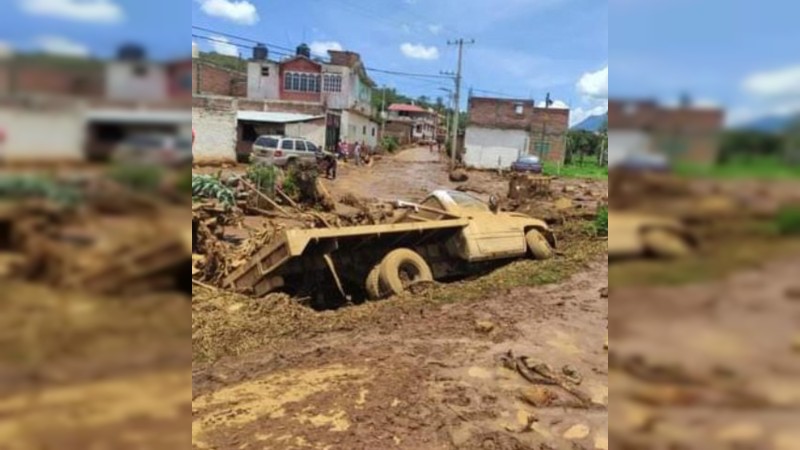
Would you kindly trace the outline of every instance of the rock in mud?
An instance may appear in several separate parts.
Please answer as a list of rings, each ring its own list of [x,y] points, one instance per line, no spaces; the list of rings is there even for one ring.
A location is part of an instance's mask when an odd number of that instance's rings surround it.
[[[479,320],[475,322],[475,327],[478,332],[485,334],[491,333],[495,328],[495,324],[489,321],[488,321]]]
[[[449,174],[449,178],[451,182],[466,182],[469,178],[469,177],[465,170],[459,169],[453,171]]]

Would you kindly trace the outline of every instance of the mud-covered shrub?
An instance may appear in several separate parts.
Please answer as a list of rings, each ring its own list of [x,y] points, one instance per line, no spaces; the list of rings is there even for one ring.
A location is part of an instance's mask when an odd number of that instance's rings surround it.
[[[19,175],[15,176],[9,175],[0,177],[0,200],[8,199],[15,200],[29,199],[33,198],[40,199],[46,199],[64,205],[74,205],[80,201],[81,197],[80,192],[74,187],[53,181],[40,176],[24,175]]]
[[[599,209],[593,225],[596,232],[598,236],[608,236],[608,207],[606,206]]]
[[[800,235],[800,206],[783,207],[778,213],[775,219],[775,223],[778,231],[781,235]]]
[[[160,167],[152,165],[118,165],[111,168],[108,173],[108,177],[119,184],[134,190],[152,192],[157,190],[161,185],[164,175],[164,169]]]
[[[224,206],[229,207],[235,206],[236,202],[236,195],[234,190],[223,183],[220,178],[210,175],[192,175],[192,196],[193,200],[200,199],[214,199]]]
[[[381,141],[381,146],[386,152],[393,153],[399,149],[399,142],[396,137],[392,136],[385,136]]]

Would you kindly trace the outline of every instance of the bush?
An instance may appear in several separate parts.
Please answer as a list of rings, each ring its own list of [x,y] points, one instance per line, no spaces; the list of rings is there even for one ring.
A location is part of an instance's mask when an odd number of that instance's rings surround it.
[[[192,190],[192,174],[191,170],[187,170],[180,174],[176,183],[176,187],[178,191],[183,194],[191,194]]]
[[[223,183],[218,176],[206,175],[192,175],[192,199],[215,199],[224,206],[229,208],[235,206],[236,202],[236,194],[234,190]]]
[[[387,136],[382,139],[380,144],[383,149],[390,153],[393,153],[398,150],[399,146],[399,142],[396,137],[392,136]]]
[[[39,176],[20,175],[18,176],[4,176],[0,177],[0,200],[10,199],[13,200],[36,199],[46,199],[62,205],[73,206],[81,200],[81,195],[79,191],[72,186],[61,184]]]
[[[157,190],[161,185],[164,174],[164,169],[158,166],[146,165],[121,165],[113,167],[107,175],[116,182],[131,189],[152,192]]]
[[[596,232],[598,236],[608,236],[608,207],[603,207],[599,209],[594,222],[594,227]]]
[[[800,206],[793,206],[781,209],[776,217],[775,221],[778,231],[782,235],[800,235]]]
[[[273,198],[275,193],[276,180],[278,179],[279,169],[273,166],[254,164],[248,168],[247,177],[259,191]]]

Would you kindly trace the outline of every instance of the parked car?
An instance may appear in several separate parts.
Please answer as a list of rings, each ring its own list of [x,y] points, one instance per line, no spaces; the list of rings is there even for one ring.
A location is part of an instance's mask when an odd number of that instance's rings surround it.
[[[149,134],[135,134],[125,139],[114,148],[112,156],[113,161],[121,163],[153,164],[174,167],[183,167],[192,164],[192,141],[189,137],[177,136],[171,134],[151,133]]]
[[[616,168],[632,171],[661,172],[668,172],[672,169],[670,163],[667,157],[663,155],[650,153],[633,153],[626,156],[617,164]]]
[[[511,166],[511,169],[516,172],[528,172],[537,174],[542,173],[543,168],[538,156],[530,155],[526,155],[518,158],[517,161],[513,162]]]
[[[282,167],[291,167],[296,165],[303,161],[312,162],[317,162],[323,157],[332,155],[307,139],[293,137],[279,136],[260,136],[253,145],[252,162],[257,163]]]

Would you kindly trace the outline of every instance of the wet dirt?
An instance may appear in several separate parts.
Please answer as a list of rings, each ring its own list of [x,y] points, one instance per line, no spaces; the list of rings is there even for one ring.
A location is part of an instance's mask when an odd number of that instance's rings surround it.
[[[63,450],[82,450],[91,448],[140,449],[172,449],[191,448],[187,431],[190,421],[190,388],[188,371],[191,363],[190,335],[190,303],[187,296],[176,293],[149,294],[127,299],[104,298],[13,281],[5,281],[0,296],[4,314],[0,315],[0,448],[12,450],[56,449]]]
[[[351,331],[327,333],[309,339],[274,342],[275,351],[257,352],[208,364],[196,364],[193,373],[193,443],[196,448],[229,449],[246,444],[268,449],[308,448],[351,449],[419,449],[548,448],[607,448],[607,355],[604,349],[608,301],[599,295],[607,280],[606,263],[598,262],[563,284],[534,288],[514,288],[494,297],[416,310],[400,317],[373,317]],[[560,369],[569,364],[583,376],[579,388],[592,400],[587,406],[558,386],[530,384],[517,373],[504,368],[498,359],[510,350]],[[529,404],[537,398],[546,399],[538,407]]]
[[[440,449],[607,449],[607,302],[601,292],[607,284],[607,264],[600,243],[585,238],[565,248],[563,256],[544,263],[522,261],[486,277],[444,287],[424,288],[408,296],[321,313],[294,304],[298,299],[266,299],[262,302],[198,288],[193,299],[193,346],[210,358],[195,359],[193,372],[192,443],[196,449]],[[337,199],[350,194],[360,198],[417,199],[434,189],[455,187],[464,184],[449,182],[446,165],[423,147],[378,159],[369,167],[339,165],[339,179],[324,182]],[[505,367],[502,359],[510,352],[547,365],[558,373],[578,374],[582,382],[567,389],[551,383],[530,383],[518,372]],[[481,198],[507,195],[509,179],[492,172],[469,172],[470,182]],[[584,186],[607,193],[603,180],[555,180],[558,192],[569,185],[572,192]],[[230,342],[219,353],[218,342]]]
[[[611,287],[614,306],[610,318],[611,337],[610,382],[614,397],[610,433],[613,448],[752,449],[775,449],[786,450],[800,448],[796,419],[800,411],[800,379],[798,301],[791,293],[798,287],[797,275],[800,271],[800,258],[784,256],[720,279],[678,287]]]

